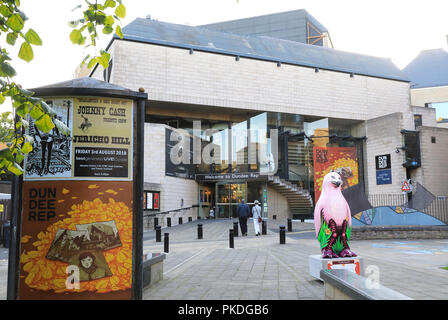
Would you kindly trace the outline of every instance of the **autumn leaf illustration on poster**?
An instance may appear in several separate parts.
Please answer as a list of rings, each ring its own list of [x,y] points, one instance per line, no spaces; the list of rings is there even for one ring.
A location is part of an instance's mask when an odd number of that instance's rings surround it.
[[[57,181],[49,182],[34,181],[27,182],[24,188],[24,195],[20,266],[20,299],[48,299],[88,299],[90,294],[95,293],[95,299],[106,298],[131,299],[132,275],[132,182],[74,181]],[[70,277],[70,270],[80,272],[75,276]]]
[[[343,190],[351,186],[358,184],[359,180],[358,173],[358,160],[356,147],[317,147],[313,147],[314,158],[314,180],[315,202],[317,202],[320,196],[323,180],[326,174],[332,170],[338,172],[341,176],[343,182],[342,187]]]

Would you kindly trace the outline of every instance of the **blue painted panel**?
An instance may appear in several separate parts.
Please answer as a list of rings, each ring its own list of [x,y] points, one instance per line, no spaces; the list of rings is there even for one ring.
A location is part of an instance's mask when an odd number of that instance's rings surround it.
[[[392,178],[391,169],[387,169],[383,170],[377,170],[376,173],[376,183],[377,185],[392,184]]]

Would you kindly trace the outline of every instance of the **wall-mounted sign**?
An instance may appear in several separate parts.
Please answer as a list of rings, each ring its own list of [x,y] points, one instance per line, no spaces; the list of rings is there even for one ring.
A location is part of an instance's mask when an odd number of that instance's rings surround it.
[[[259,180],[267,180],[267,175],[260,174],[259,172],[249,172],[245,173],[237,173],[215,174],[197,174],[195,175],[196,181],[236,181]]]
[[[375,156],[376,176],[376,184],[379,185],[392,184],[391,162],[391,158],[390,154],[384,154],[386,155],[381,155]]]
[[[380,155],[375,157],[376,170],[390,169],[391,167],[391,158],[390,154],[386,154],[384,155]]]
[[[377,185],[392,184],[392,176],[391,169],[386,169],[384,170],[376,170],[376,183]]]

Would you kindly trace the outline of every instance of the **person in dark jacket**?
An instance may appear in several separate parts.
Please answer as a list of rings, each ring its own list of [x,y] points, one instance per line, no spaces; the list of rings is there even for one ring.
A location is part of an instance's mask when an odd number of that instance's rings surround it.
[[[246,204],[244,199],[242,199],[236,210],[237,217],[238,217],[242,235],[247,237],[247,220],[249,219],[250,215],[250,210],[248,205]]]

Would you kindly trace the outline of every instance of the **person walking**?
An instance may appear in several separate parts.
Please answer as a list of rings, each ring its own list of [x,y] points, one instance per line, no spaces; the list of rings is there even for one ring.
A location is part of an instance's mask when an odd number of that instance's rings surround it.
[[[250,210],[244,199],[242,199],[240,204],[237,207],[236,213],[239,220],[242,236],[247,236],[247,221],[250,215]]]
[[[254,226],[254,228],[256,236],[259,236],[260,234],[260,225],[262,221],[261,212],[261,207],[259,206],[260,202],[257,200],[255,200],[255,204],[253,208],[252,209],[252,214]]]

